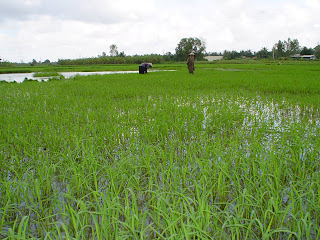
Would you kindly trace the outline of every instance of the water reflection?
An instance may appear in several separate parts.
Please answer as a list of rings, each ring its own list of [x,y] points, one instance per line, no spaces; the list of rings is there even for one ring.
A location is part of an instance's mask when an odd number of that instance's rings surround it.
[[[41,190],[47,191],[38,196],[31,190],[17,199],[11,201],[18,206],[12,212],[18,212],[30,217],[29,230],[35,236],[41,236],[37,229],[44,231],[43,225],[50,223],[58,224],[57,229],[63,224],[68,229],[73,229],[73,224],[83,221],[89,228],[113,215],[120,221],[112,224],[119,224],[119,230],[127,223],[128,216],[136,213],[137,218],[141,218],[145,226],[159,226],[155,216],[162,216],[162,209],[171,209],[180,206],[190,206],[190,213],[186,207],[186,214],[193,214],[193,206],[223,213],[222,217],[235,216],[242,207],[262,215],[269,211],[269,207],[278,206],[279,217],[285,225],[296,224],[291,222],[295,215],[287,215],[287,210],[298,200],[299,204],[298,212],[310,212],[309,224],[317,224],[316,211],[307,205],[315,206],[312,185],[298,196],[294,192],[301,183],[291,177],[297,171],[294,167],[299,161],[303,161],[302,166],[315,165],[303,171],[303,183],[317,179],[318,164],[314,162],[318,156],[316,144],[310,134],[319,135],[319,120],[320,112],[317,106],[308,106],[270,100],[258,97],[253,99],[244,97],[216,97],[201,95],[197,98],[182,96],[161,96],[151,95],[145,98],[139,96],[129,108],[116,108],[112,113],[114,122],[117,126],[112,137],[101,135],[101,145],[86,156],[86,140],[81,140],[83,147],[64,153],[51,152],[44,147],[39,148],[39,152],[48,152],[42,159],[56,159],[60,162],[54,164],[49,175],[54,178],[41,180],[44,184]],[[56,170],[66,158],[77,165],[92,157],[95,166],[102,166],[99,170],[91,170],[84,182],[80,181],[81,174],[67,174],[80,168],[71,167],[65,172]],[[39,183],[34,180],[38,175],[35,170],[29,170],[27,175],[20,180],[28,184]],[[14,178],[14,171],[10,169],[7,176],[12,186],[12,191],[19,187],[19,180]],[[277,167],[281,162],[289,168],[277,179],[272,167]],[[221,188],[206,187],[204,177],[208,175],[208,180],[219,186],[218,182],[223,178]],[[209,188],[213,193],[200,198],[196,196],[197,191],[205,193]],[[12,214],[12,218],[5,216],[8,223],[19,221],[17,216]],[[223,166],[228,166],[225,177],[219,173]],[[253,199],[252,205],[240,202],[244,199]],[[32,167],[32,161],[20,161],[17,165],[24,165],[29,162]],[[148,240],[152,230],[145,230],[145,235]],[[21,184],[21,189],[28,189],[26,185]],[[177,192],[178,188],[183,190],[183,195]],[[174,109],[174,116],[167,109]],[[144,110],[142,115],[141,106],[146,106]],[[154,208],[162,204],[163,208]],[[273,198],[278,198],[275,205]],[[291,152],[294,146],[296,153]],[[219,189],[224,193],[219,195]],[[174,193],[179,198],[173,198]],[[257,201],[253,195],[257,194]]]
[[[26,79],[30,79],[40,81],[46,81],[51,78],[54,78],[52,77],[33,77],[34,73],[12,73],[10,74],[0,74],[0,81],[13,82],[21,83],[22,82]],[[65,77],[65,78],[69,78],[78,75],[84,76],[93,75],[97,75],[116,74],[121,74],[138,73],[138,71],[105,71],[101,72],[60,72],[59,74]],[[148,72],[154,72],[161,71],[159,70],[152,70]],[[176,71],[174,70],[161,70],[162,71]]]

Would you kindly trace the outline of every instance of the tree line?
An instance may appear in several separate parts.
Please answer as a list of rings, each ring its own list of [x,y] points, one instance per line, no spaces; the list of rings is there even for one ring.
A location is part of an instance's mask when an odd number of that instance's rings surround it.
[[[172,62],[180,62],[186,60],[190,52],[195,53],[195,59],[199,61],[205,61],[205,56],[223,56],[223,59],[227,60],[248,58],[263,59],[290,59],[292,55],[298,54],[303,55],[314,55],[318,58],[320,58],[320,45],[316,46],[315,48],[301,47],[299,43],[298,39],[289,39],[282,41],[280,40],[274,44],[271,50],[265,47],[255,53],[251,50],[244,50],[238,51],[234,50],[230,51],[226,50],[222,53],[212,52],[206,52],[206,46],[205,41],[198,38],[193,38],[182,38],[175,49],[175,53],[168,52],[162,55],[158,54],[144,55],[126,56],[124,52],[119,52],[117,47],[114,43],[110,47],[109,57],[105,52],[100,56],[92,58],[88,58],[72,60],[59,60],[58,64],[64,65],[81,64],[138,64],[142,62],[151,62],[155,63]]]
[[[222,53],[217,54],[225,57],[223,58],[229,60],[234,59],[248,58],[267,59],[289,59],[293,56],[297,54],[302,55],[314,55],[318,58],[320,58],[320,45],[317,45],[315,48],[301,47],[298,40],[296,39],[291,40],[289,37],[287,40],[282,41],[280,40],[274,44],[271,50],[268,50],[268,48],[264,47],[260,50],[256,52],[252,52],[251,50],[243,50],[239,52],[235,51],[227,51],[227,50]]]
[[[150,62],[159,64],[160,63],[166,62],[166,57],[158,54],[151,54],[149,55],[145,55],[125,56],[101,56],[88,58],[74,59],[59,59],[57,62],[58,65],[85,65],[110,64],[139,64],[143,62]]]
[[[300,46],[298,39],[289,39],[282,41],[280,40],[274,44],[271,50],[265,47],[255,53],[251,50],[244,50],[238,51],[234,50],[230,51],[226,50],[220,53],[214,52],[206,52],[206,46],[205,41],[198,38],[193,38],[182,38],[175,49],[175,53],[168,52],[162,55],[158,54],[139,55],[127,56],[123,51],[119,52],[118,47],[113,43],[109,48],[109,55],[104,52],[96,57],[83,58],[77,59],[60,59],[54,64],[63,65],[76,65],[111,64],[139,64],[143,62],[151,62],[157,64],[167,62],[177,62],[186,61],[190,52],[195,53],[195,59],[199,61],[205,61],[205,56],[223,56],[223,59],[227,60],[248,58],[263,59],[290,59],[292,55],[298,54],[303,55],[315,55],[319,60],[320,56],[320,44],[313,48],[303,47]],[[43,62],[37,62],[34,58],[31,63],[27,63],[32,66],[37,65],[51,65],[52,63],[48,59]],[[0,62],[0,66],[8,66],[8,62]]]

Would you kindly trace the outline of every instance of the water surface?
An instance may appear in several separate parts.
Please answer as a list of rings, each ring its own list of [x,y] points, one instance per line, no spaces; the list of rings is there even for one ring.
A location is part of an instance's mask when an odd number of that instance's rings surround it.
[[[54,78],[52,77],[36,77],[32,76],[36,73],[12,73],[10,74],[0,74],[0,81],[12,82],[16,82],[20,83],[24,81],[26,79],[30,79],[40,81],[46,81],[51,78]],[[73,76],[79,75],[83,76],[94,75],[117,74],[121,74],[138,73],[138,71],[105,71],[101,72],[60,72],[59,74],[63,75],[65,78],[69,78]],[[152,70],[148,72],[155,72],[160,70]],[[171,70],[163,70],[166,71],[173,71]]]

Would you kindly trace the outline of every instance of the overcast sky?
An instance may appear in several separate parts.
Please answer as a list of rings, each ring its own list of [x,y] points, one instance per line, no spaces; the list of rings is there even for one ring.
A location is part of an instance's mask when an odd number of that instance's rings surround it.
[[[147,0],[143,1],[129,0],[0,0],[0,58],[13,62],[31,62],[33,58],[38,61],[81,58],[97,56],[105,52],[109,55],[109,48],[111,44],[116,44],[120,53],[122,50],[126,55],[174,52],[177,45],[182,38],[195,37],[205,40],[207,52],[230,50],[247,50],[258,51],[264,46],[270,50],[277,41],[298,38],[300,45],[314,48],[320,42],[320,0]]]

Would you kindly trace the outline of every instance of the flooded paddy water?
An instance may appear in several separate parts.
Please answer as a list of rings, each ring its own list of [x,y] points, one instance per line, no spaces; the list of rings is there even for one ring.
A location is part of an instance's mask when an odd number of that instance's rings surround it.
[[[0,74],[0,81],[13,82],[14,82],[20,83],[27,79],[28,80],[46,81],[51,78],[55,78],[53,77],[34,77],[34,73],[12,73],[8,74]],[[100,71],[98,72],[59,72],[59,74],[65,78],[68,78],[73,77],[77,75],[82,76],[97,75],[118,74],[123,74],[138,73],[138,71]],[[158,70],[149,70],[149,72],[156,72],[160,70]],[[161,70],[164,71],[174,71],[172,70]]]
[[[178,72],[179,80],[173,79],[171,75],[165,75],[169,80],[158,79],[153,73],[138,81],[120,75],[100,81],[98,77],[88,76],[88,80],[81,77],[81,81],[66,81],[61,84],[50,83],[50,89],[44,84],[2,84],[1,115],[2,120],[0,154],[2,160],[0,210],[3,217],[0,227],[0,237],[15,236],[19,233],[29,237],[55,239],[70,238],[81,239],[114,239],[122,237],[136,239],[167,239],[173,236],[184,236],[201,239],[261,239],[265,238],[284,239],[317,239],[319,235],[319,191],[320,107],[311,101],[295,100],[296,96],[275,97],[258,92],[222,91],[217,84]]]

